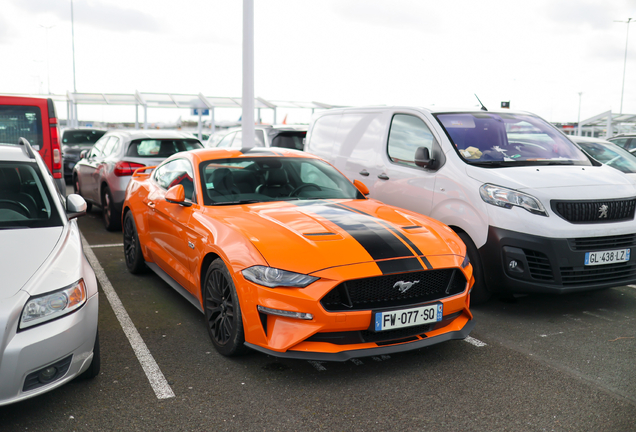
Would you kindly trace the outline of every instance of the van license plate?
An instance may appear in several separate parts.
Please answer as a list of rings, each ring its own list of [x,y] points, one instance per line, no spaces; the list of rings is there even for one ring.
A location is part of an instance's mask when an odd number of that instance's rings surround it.
[[[437,322],[442,320],[443,314],[443,305],[440,303],[432,305],[408,309],[383,312],[375,312],[374,317],[375,327],[375,331],[381,331],[413,326]]]
[[[585,254],[585,265],[587,266],[598,265],[630,261],[630,249],[620,249],[622,250],[607,251],[593,252],[589,252]]]

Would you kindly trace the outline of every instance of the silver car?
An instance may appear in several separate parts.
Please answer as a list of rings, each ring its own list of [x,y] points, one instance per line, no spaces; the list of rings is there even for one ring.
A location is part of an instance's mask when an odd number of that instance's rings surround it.
[[[255,145],[258,147],[279,147],[300,150],[304,150],[304,139],[307,133],[308,125],[257,125],[255,128]],[[210,136],[206,143],[206,147],[210,148],[219,147],[226,147],[238,149],[244,147],[242,141],[242,128],[233,128],[218,132]]]
[[[174,153],[196,149],[203,148],[202,144],[190,134],[176,131],[156,130],[133,130],[129,131],[112,131],[105,134],[89,151],[85,151],[80,154],[80,160],[73,169],[73,178],[74,192],[82,196],[87,202],[89,212],[93,204],[102,208],[104,224],[106,229],[112,231],[121,229],[121,212],[127,186],[132,175],[136,169],[146,166],[155,166]]]
[[[76,217],[85,213],[86,204],[82,197],[71,194],[65,200],[58,192],[53,179],[39,154],[27,142],[21,137],[19,145],[0,144],[0,272],[2,279],[0,286],[0,406],[32,397],[56,388],[79,376],[91,378],[99,374],[100,366],[98,327],[98,288],[94,272],[84,255]]]

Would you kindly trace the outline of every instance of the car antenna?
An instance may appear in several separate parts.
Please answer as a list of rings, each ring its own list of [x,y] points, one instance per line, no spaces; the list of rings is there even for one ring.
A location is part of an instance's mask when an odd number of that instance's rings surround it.
[[[483,104],[479,98],[476,94],[474,94],[477,99],[479,102],[481,106],[481,110],[486,111],[488,111],[486,107]]]

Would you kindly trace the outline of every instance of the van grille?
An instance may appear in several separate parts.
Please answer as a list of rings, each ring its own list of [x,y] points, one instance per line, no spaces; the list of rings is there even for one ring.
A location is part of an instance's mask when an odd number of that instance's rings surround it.
[[[599,283],[607,283],[614,282],[618,284],[623,283],[631,283],[636,275],[636,266],[633,261],[628,262],[609,264],[596,266],[582,267],[562,267],[560,268],[563,285],[577,285]]]
[[[625,235],[583,238],[567,239],[571,249],[577,251],[595,251],[619,248],[627,248],[636,247],[636,234],[629,234]]]
[[[540,252],[531,250],[524,250],[529,269],[530,274],[532,278],[539,280],[548,281],[553,280],[552,268],[548,258],[546,255]]]
[[[551,206],[553,211],[562,218],[572,223],[603,223],[633,220],[636,207],[636,198],[627,199],[596,201],[551,201]]]

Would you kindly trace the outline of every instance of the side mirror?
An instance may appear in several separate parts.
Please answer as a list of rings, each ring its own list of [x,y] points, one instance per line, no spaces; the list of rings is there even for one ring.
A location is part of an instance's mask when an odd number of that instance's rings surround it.
[[[90,150],[86,149],[81,151],[79,156],[80,158],[80,160],[86,158],[89,151]]]
[[[353,183],[356,188],[365,196],[369,195],[370,192],[368,188],[364,183],[359,180],[355,179]]]
[[[185,201],[185,194],[183,185],[177,184],[169,189],[166,193],[165,196],[166,201],[172,203],[177,204],[188,207],[193,204]]]
[[[436,160],[430,157],[429,149],[425,147],[420,147],[416,149],[414,161],[418,167],[427,168],[431,168]]]
[[[86,214],[87,204],[83,197],[79,195],[75,194],[69,194],[66,199],[66,204],[67,218],[70,220]]]

